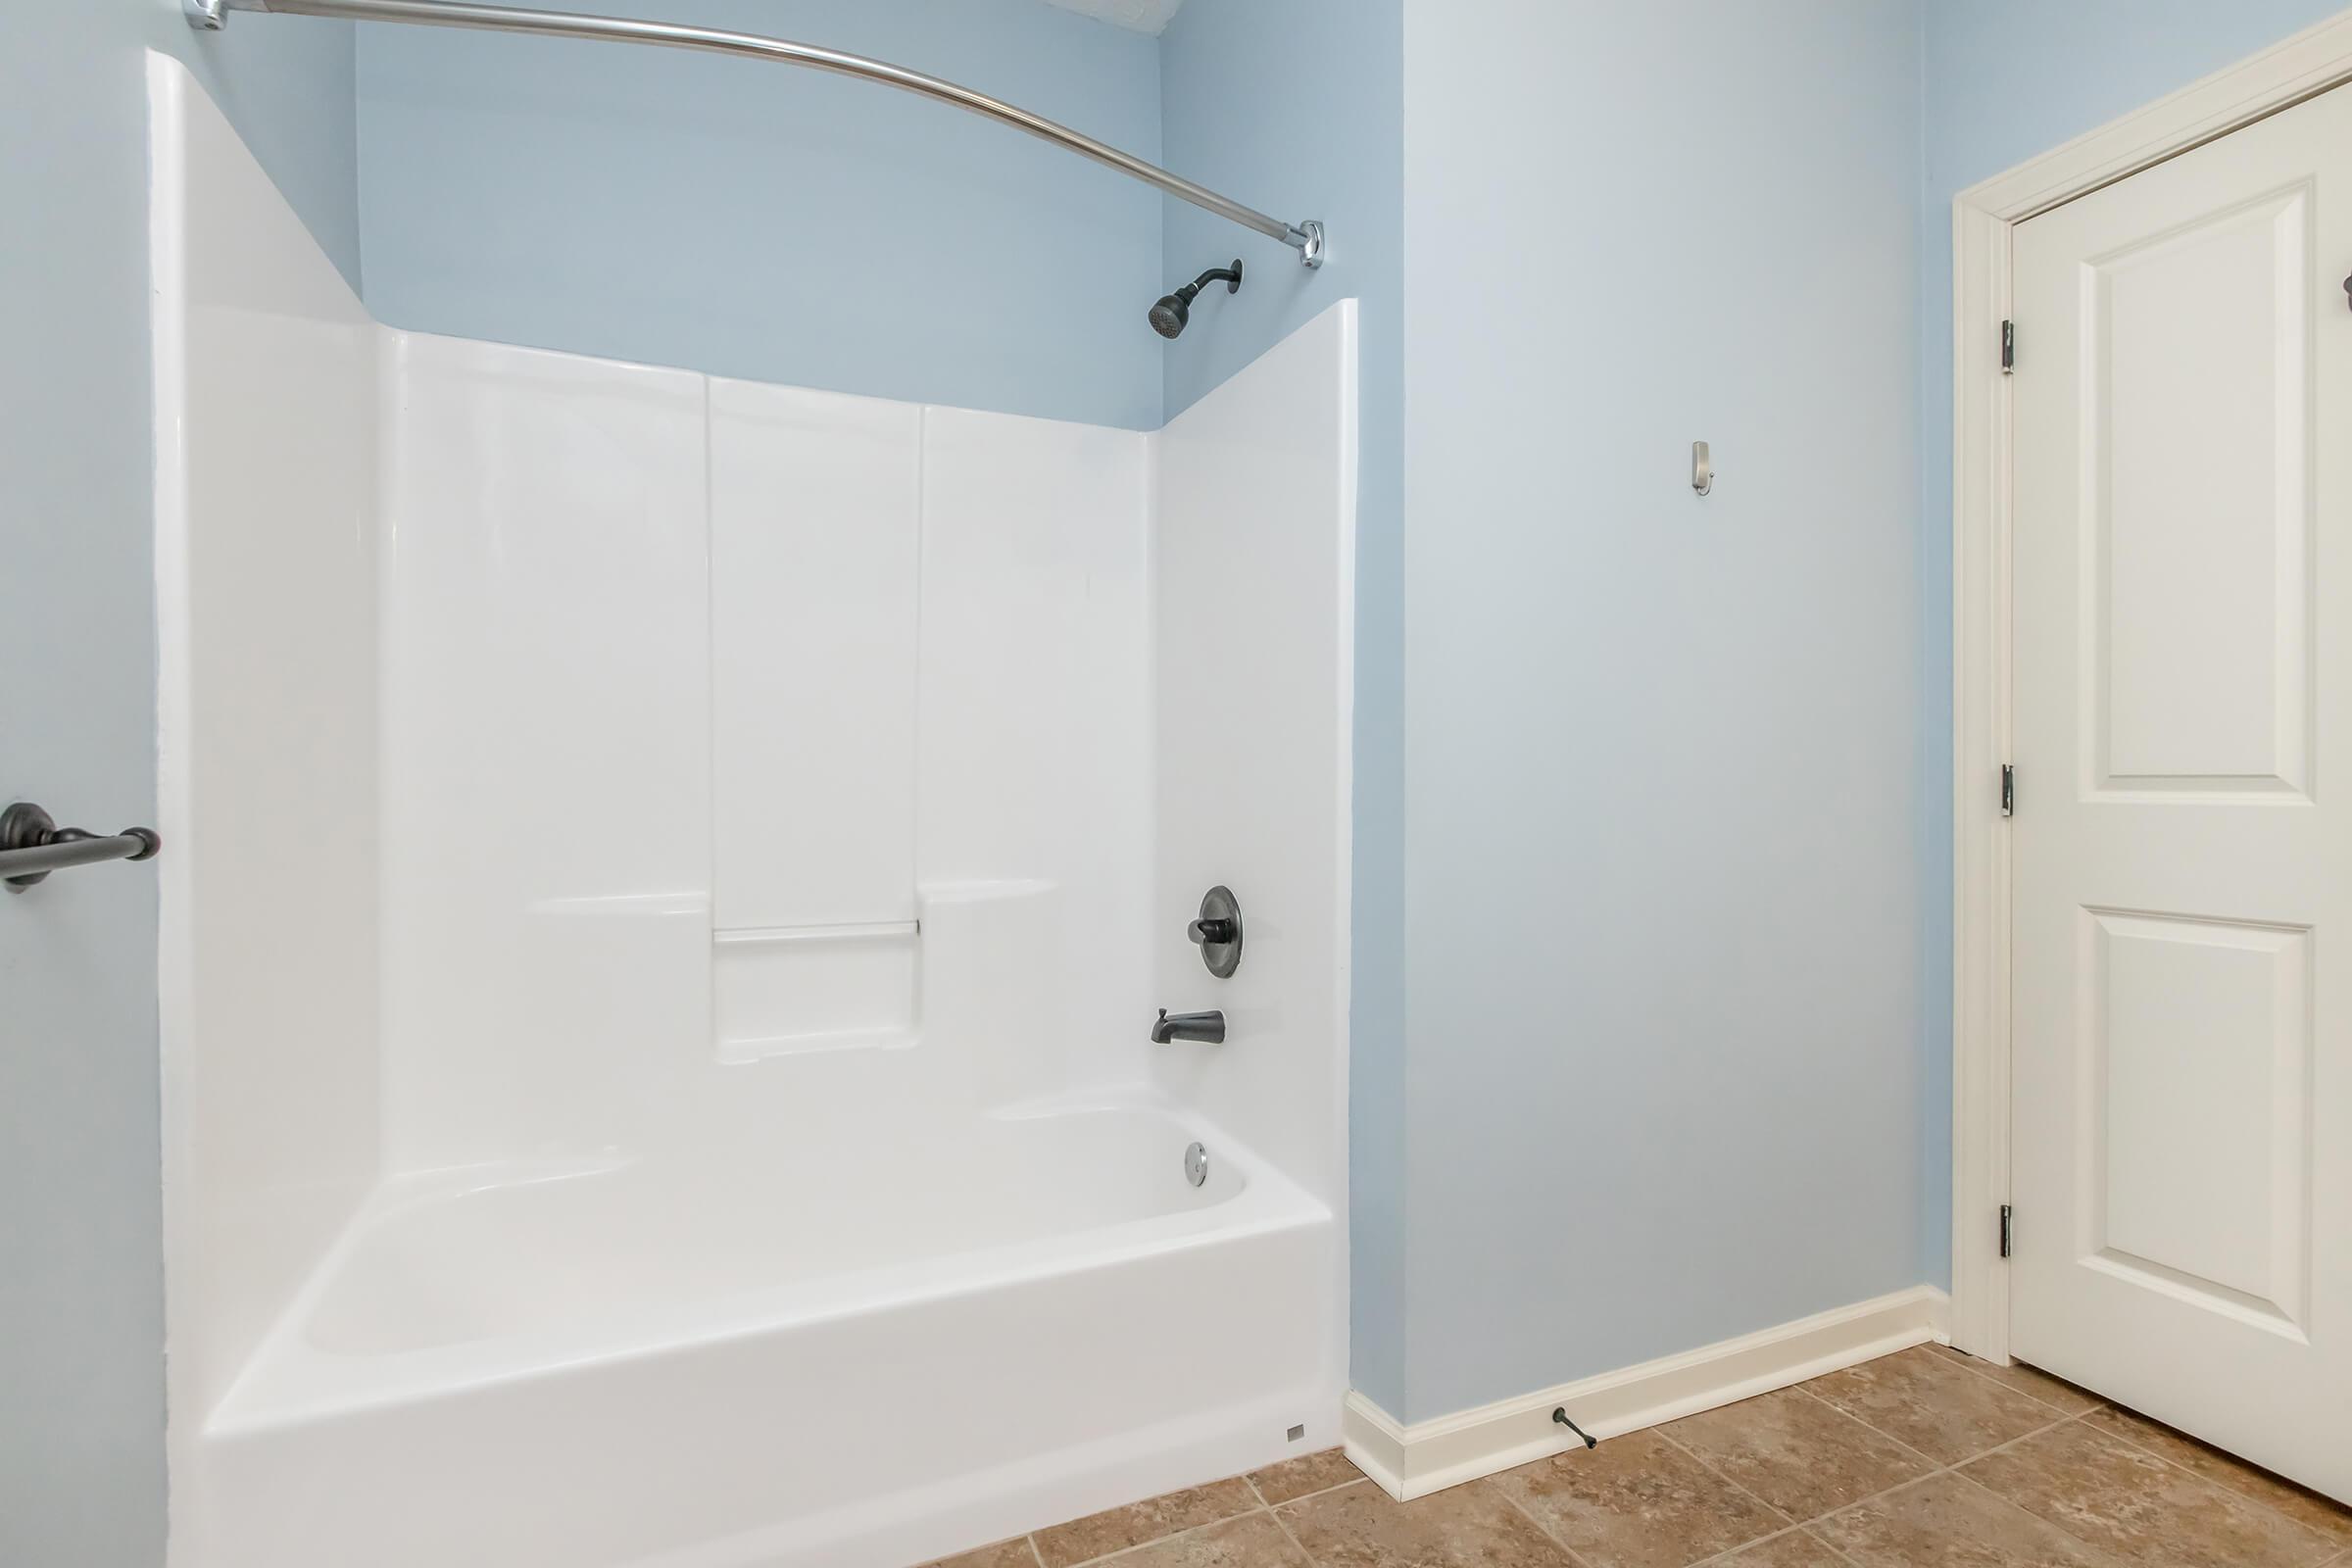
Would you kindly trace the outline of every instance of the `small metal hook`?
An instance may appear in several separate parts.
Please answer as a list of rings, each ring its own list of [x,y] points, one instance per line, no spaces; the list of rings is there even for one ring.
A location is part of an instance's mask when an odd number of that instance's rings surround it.
[[[1710,495],[1715,474],[1711,465],[1709,445],[1705,440],[1692,442],[1691,455],[1691,485],[1695,493],[1702,497]]]

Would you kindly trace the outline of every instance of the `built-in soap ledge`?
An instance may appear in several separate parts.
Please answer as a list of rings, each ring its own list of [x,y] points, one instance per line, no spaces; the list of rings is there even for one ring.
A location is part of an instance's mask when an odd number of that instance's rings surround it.
[[[918,1020],[920,922],[897,922],[724,929],[713,932],[713,1001],[717,1057],[723,1062],[750,1062],[794,1054],[905,1047],[915,1042]]]

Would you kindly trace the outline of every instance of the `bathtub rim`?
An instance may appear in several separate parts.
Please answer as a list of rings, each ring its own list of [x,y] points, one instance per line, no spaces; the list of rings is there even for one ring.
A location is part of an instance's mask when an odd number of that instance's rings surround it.
[[[909,1308],[1250,1237],[1338,1223],[1334,1207],[1203,1116],[1146,1084],[1083,1092],[977,1111],[978,1120],[1047,1120],[1106,1110],[1144,1111],[1203,1142],[1242,1176],[1239,1190],[1214,1202],[1023,1240],[700,1298],[683,1298],[600,1321],[384,1351],[330,1351],[310,1340],[310,1325],[340,1270],[381,1222],[467,1193],[605,1172],[662,1158],[661,1152],[530,1159],[390,1174],[378,1183],[325,1251],[219,1400],[199,1418],[202,1440],[227,1440],[573,1372],[816,1327],[848,1317]]]

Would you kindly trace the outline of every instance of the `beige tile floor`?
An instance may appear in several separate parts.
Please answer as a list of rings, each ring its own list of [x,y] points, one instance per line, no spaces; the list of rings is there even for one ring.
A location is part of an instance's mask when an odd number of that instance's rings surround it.
[[[936,1568],[2352,1568],[2352,1512],[2027,1367],[1993,1368],[1938,1347],[1921,1347],[1787,1389],[1397,1505],[1333,1450],[1065,1524],[937,1563]]]

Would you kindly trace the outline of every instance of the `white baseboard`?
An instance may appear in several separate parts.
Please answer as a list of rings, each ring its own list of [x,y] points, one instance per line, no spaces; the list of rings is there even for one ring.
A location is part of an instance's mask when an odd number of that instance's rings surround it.
[[[1564,1407],[1583,1429],[1603,1440],[1755,1396],[1922,1343],[1946,1341],[1948,1298],[1939,1289],[1925,1285],[1671,1356],[1406,1426],[1359,1393],[1349,1392],[1342,1415],[1347,1456],[1394,1496],[1409,1500],[1577,1446],[1577,1440],[1551,1418],[1554,1407]]]

